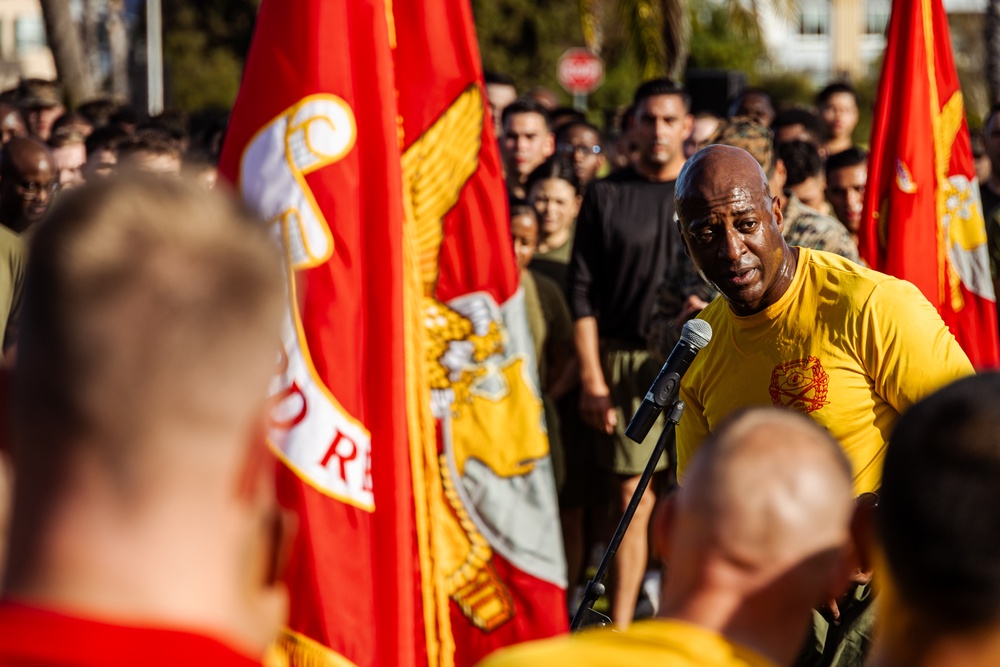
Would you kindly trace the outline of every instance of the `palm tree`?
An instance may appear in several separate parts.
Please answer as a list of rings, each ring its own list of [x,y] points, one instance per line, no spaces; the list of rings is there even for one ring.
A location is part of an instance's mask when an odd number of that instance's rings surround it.
[[[603,45],[604,25],[616,13],[630,37],[630,45],[638,63],[643,78],[667,75],[677,79],[683,71],[687,58],[687,46],[690,35],[690,12],[693,7],[709,3],[722,4],[727,9],[734,34],[755,40],[761,40],[764,12],[769,9],[779,16],[789,18],[797,14],[797,0],[579,0],[584,37],[589,48],[599,54]]]
[[[69,0],[40,0],[49,44],[52,50],[58,76],[64,85],[70,104],[76,105],[94,96],[95,92],[94,80],[88,65],[79,31],[72,17]]]

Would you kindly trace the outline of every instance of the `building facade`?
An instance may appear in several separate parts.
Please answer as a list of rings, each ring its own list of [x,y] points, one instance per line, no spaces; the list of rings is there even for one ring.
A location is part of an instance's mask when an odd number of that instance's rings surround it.
[[[47,45],[45,28],[40,3],[36,0],[0,0],[0,90],[5,90],[16,85],[20,77],[35,77],[49,79],[55,79],[56,71],[52,54]]]
[[[821,84],[836,78],[857,78],[864,75],[873,62],[882,54],[885,46],[884,34],[893,0],[799,0],[799,16],[793,19],[779,16],[770,8],[765,9],[764,36],[775,66],[781,69],[807,72],[816,84]],[[985,12],[986,0],[944,0],[945,9],[951,14],[981,14]]]

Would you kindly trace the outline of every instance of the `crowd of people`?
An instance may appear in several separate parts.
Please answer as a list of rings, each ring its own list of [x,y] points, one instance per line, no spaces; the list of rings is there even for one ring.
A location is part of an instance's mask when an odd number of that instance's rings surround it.
[[[575,612],[591,563],[633,495],[665,426],[662,418],[641,444],[628,439],[625,429],[688,319],[696,316],[712,325],[712,341],[693,361],[679,389],[685,405],[671,454],[662,456],[616,556],[609,585],[609,614],[618,632],[598,629],[497,652],[484,665],[635,664],[746,666],[989,665],[1000,657],[1000,423],[1000,375],[976,373],[933,306],[910,284],[866,268],[856,247],[867,173],[867,152],[857,144],[858,99],[849,85],[835,82],[818,94],[815,108],[776,108],[767,91],[747,88],[732,99],[725,118],[699,111],[683,86],[664,78],[641,83],[617,127],[599,128],[544,88],[521,93],[510,78],[488,72],[486,84],[510,198],[510,227],[535,353],[556,474],[569,586],[563,615]],[[0,527],[8,533],[0,615],[0,665],[259,664],[288,611],[279,573],[293,523],[275,503],[273,462],[264,445],[266,400],[284,295],[279,254],[258,223],[229,197],[211,191],[225,124],[218,119],[149,118],[103,99],[67,109],[56,83],[29,79],[0,96],[0,318],[3,328],[3,397],[10,405],[0,454],[0,498],[13,497],[9,520],[0,501]],[[1000,113],[988,117],[982,148],[1000,173]],[[986,218],[995,228],[1000,186],[991,173],[981,175]]]
[[[571,614],[579,603],[587,571],[629,503],[664,425],[662,419],[641,444],[630,441],[624,430],[680,334],[681,324],[695,315],[713,325],[713,342],[695,359],[681,387],[686,408],[676,432],[676,459],[662,458],[613,562],[609,587],[609,615],[618,629],[653,613],[690,621],[726,635],[719,618],[684,615],[685,595],[708,596],[708,591],[680,591],[676,577],[708,577],[704,570],[683,568],[654,544],[665,536],[652,520],[658,498],[697,483],[697,453],[726,429],[732,414],[763,406],[807,414],[837,440],[849,463],[855,496],[865,510],[877,500],[888,443],[897,419],[919,400],[975,371],[931,304],[910,284],[866,269],[857,247],[867,179],[867,152],[855,134],[859,118],[857,94],[848,83],[834,82],[817,94],[814,107],[777,108],[766,90],[747,88],[731,99],[725,117],[692,109],[697,102],[677,83],[664,79],[643,82],[618,126],[599,130],[579,111],[554,106],[546,90],[532,89],[521,96],[509,77],[486,74],[516,224],[512,225],[524,282],[548,296],[525,300],[543,326],[533,326],[545,399],[559,487]],[[784,626],[783,636],[799,638],[791,656],[773,646],[763,653],[778,665],[862,665],[870,648],[880,586],[869,565],[859,565],[825,603],[818,603],[829,581],[819,575],[808,589],[814,607],[811,641]],[[622,652],[619,660],[592,664],[625,664],[679,646],[672,627],[639,625],[634,637],[642,645],[656,627],[664,645],[636,647],[615,639],[565,640],[497,659],[501,665],[577,662],[585,655]],[[983,175],[982,194],[992,244],[997,235],[995,178]],[[986,146],[1000,145],[991,135],[999,114],[987,118]],[[754,483],[763,484],[763,470],[780,464],[766,458]],[[661,588],[659,557],[668,567]]]

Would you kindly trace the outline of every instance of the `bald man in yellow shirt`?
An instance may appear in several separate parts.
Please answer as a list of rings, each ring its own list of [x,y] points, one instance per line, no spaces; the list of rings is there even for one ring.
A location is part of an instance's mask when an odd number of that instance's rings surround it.
[[[710,146],[692,157],[679,177],[675,198],[681,234],[698,271],[723,294],[699,315],[713,326],[713,341],[696,357],[682,383],[681,396],[687,407],[677,430],[678,462],[682,485],[688,461],[703,439],[733,410],[754,405],[771,405],[804,413],[828,430],[840,442],[853,466],[855,490],[858,494],[878,489],[887,441],[901,411],[948,383],[975,372],[966,356],[933,307],[913,285],[823,252],[788,246],[782,237],[782,212],[758,163],[747,152],[728,146]]]
[[[715,145],[693,155],[680,174],[674,194],[679,228],[688,252],[702,276],[722,294],[698,316],[712,325],[713,339],[691,364],[679,392],[687,407],[677,429],[678,477],[686,485],[689,463],[704,439],[733,411],[750,406],[768,405],[803,413],[828,430],[839,442],[852,465],[855,494],[878,491],[887,443],[900,414],[917,401],[957,379],[975,373],[970,362],[938,314],[915,286],[824,252],[788,246],[782,236],[782,211],[757,160],[739,148]],[[798,667],[819,664],[850,667],[863,664],[874,620],[869,569],[863,566],[851,580],[855,587],[815,617],[815,641],[805,647]]]
[[[836,441],[806,418],[787,411],[756,409],[734,416],[706,440],[689,469],[690,484],[661,504],[653,519],[653,542],[667,564],[658,619],[638,622],[619,633],[604,629],[514,647],[488,658],[480,667],[548,667],[555,664],[594,667],[658,666],[667,667],[771,667],[790,664],[807,632],[811,607],[845,586],[848,568],[852,498],[850,465]]]

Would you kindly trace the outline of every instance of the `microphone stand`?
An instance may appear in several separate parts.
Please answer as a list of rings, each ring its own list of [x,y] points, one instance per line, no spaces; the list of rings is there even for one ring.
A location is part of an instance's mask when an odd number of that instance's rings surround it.
[[[657,463],[669,444],[671,449],[669,466],[671,471],[676,471],[676,442],[674,438],[674,430],[684,411],[684,403],[678,400],[665,411],[666,423],[627,507],[618,525],[594,577],[588,583],[583,594],[583,598],[570,626],[572,632],[581,629],[589,617],[593,622],[585,625],[608,626],[612,621],[607,617],[593,610],[593,605],[606,591],[604,580],[641,499],[654,473]]]

